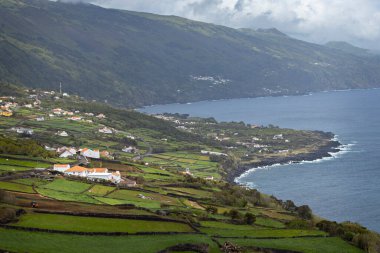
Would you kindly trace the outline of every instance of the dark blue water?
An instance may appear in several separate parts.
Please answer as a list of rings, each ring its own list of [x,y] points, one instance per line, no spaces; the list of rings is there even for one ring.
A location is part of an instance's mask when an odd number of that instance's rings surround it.
[[[335,158],[310,163],[275,166],[268,168],[255,170],[240,177],[238,181],[259,189],[263,192],[274,195],[282,199],[292,199],[298,204],[309,204],[315,213],[326,218],[339,221],[356,221],[373,230],[380,231],[380,89],[375,90],[361,90],[319,93],[307,96],[257,98],[199,102],[191,104],[180,104],[162,105],[145,108],[141,111],[151,113],[172,112],[187,113],[194,116],[213,117],[220,121],[242,121],[253,124],[264,125],[272,124],[288,128],[332,131],[337,135],[340,142],[346,145],[346,151],[342,152]]]

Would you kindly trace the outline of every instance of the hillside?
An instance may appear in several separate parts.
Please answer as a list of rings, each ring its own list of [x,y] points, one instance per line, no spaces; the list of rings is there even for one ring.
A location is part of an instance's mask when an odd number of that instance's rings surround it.
[[[18,95],[4,96],[4,89],[0,89],[0,228],[0,252],[9,252],[118,252],[154,253],[161,252],[200,252],[204,253],[241,252],[299,252],[350,253],[379,252],[380,236],[357,224],[349,222],[340,223],[324,220],[314,215],[307,205],[297,206],[290,200],[283,201],[253,189],[239,186],[226,180],[231,173],[242,165],[253,164],[270,159],[291,159],[298,154],[314,154],[338,143],[331,141],[332,133],[286,129],[270,126],[254,126],[239,122],[218,122],[211,118],[194,118],[187,115],[169,114],[151,116],[128,110],[112,108],[105,104],[89,102],[72,95],[58,95],[49,91],[35,90],[20,90]],[[81,170],[84,174],[73,174]],[[94,158],[96,152],[101,154]]]
[[[59,83],[62,82],[64,91],[78,94],[87,98],[99,100],[123,106],[137,106],[161,103],[181,102],[214,99],[293,94],[299,94],[321,90],[376,87],[380,85],[379,58],[352,54],[337,49],[296,40],[274,29],[264,30],[236,29],[195,21],[173,16],[163,16],[129,11],[106,9],[97,6],[85,4],[68,4],[43,0],[2,0],[0,4],[0,81],[45,89],[59,90]]]

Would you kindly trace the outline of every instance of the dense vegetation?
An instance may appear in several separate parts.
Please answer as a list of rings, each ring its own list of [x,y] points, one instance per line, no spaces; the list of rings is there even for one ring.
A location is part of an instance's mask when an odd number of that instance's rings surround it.
[[[51,152],[44,149],[44,147],[43,147],[33,140],[29,139],[14,139],[5,137],[0,135],[0,154],[7,154],[22,155],[36,157],[53,157],[56,155],[55,154]]]
[[[106,9],[87,4],[66,4],[61,1],[33,0],[2,0],[0,4],[0,80],[27,86],[58,90],[60,81],[65,91],[123,106],[138,106],[151,104],[227,98],[293,94],[297,94],[320,90],[373,87],[379,84],[380,76],[378,70],[380,63],[377,56],[354,54],[349,51],[308,43],[293,39],[274,29],[268,30],[235,29],[193,21],[173,16],[164,16],[126,11]]]

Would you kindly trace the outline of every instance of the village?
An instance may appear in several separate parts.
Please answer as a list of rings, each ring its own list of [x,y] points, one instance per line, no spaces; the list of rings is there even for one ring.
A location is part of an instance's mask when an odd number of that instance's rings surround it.
[[[307,206],[297,207],[292,201],[283,201],[261,193],[255,189],[238,186],[232,182],[234,173],[245,166],[271,159],[286,159],[288,155],[311,153],[329,143],[331,135],[319,132],[295,130],[244,124],[240,122],[218,122],[213,119],[192,118],[187,115],[172,115],[166,114],[151,116],[128,110],[117,109],[95,101],[87,101],[77,96],[60,91],[22,90],[19,95],[1,96],[0,144],[0,250],[5,245],[14,252],[18,252],[17,247],[21,247],[22,252],[45,252],[35,249],[36,236],[46,241],[37,247],[50,247],[52,253],[61,242],[70,238],[63,252],[77,252],[79,246],[95,252],[104,252],[104,244],[118,245],[120,253],[130,248],[139,249],[131,252],[156,252],[172,245],[185,245],[180,251],[193,252],[194,246],[204,241],[203,252],[224,252],[222,248],[230,249],[236,247],[226,242],[231,240],[239,246],[239,240],[251,240],[257,237],[264,243],[282,242],[293,243],[302,240],[302,247],[310,248],[316,239],[330,248],[343,247],[348,252],[359,253],[338,236],[328,237],[328,233],[312,225],[319,220],[312,220],[311,211]],[[17,245],[7,245],[12,241],[10,237],[20,239]],[[101,244],[97,247],[91,247],[94,240]],[[142,246],[141,240],[153,242]],[[79,243],[83,239],[92,243]]]

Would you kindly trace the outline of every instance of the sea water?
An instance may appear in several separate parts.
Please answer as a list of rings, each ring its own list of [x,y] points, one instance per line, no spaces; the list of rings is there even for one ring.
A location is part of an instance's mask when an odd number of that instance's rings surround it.
[[[160,113],[164,112],[179,113],[187,113],[193,116],[212,117],[220,121],[243,121],[250,124],[263,125],[273,124],[285,128],[332,131],[343,145],[343,150],[332,158],[323,159],[312,162],[273,166],[253,169],[236,179],[237,182],[250,186],[268,194],[272,194],[281,199],[292,199],[297,205],[308,204],[317,215],[340,222],[348,220],[358,222],[369,228],[380,232],[380,90],[375,88],[370,90],[359,90],[324,92],[304,96],[270,97],[197,102],[189,104],[180,104],[160,105],[148,107],[140,110],[149,113]]]

